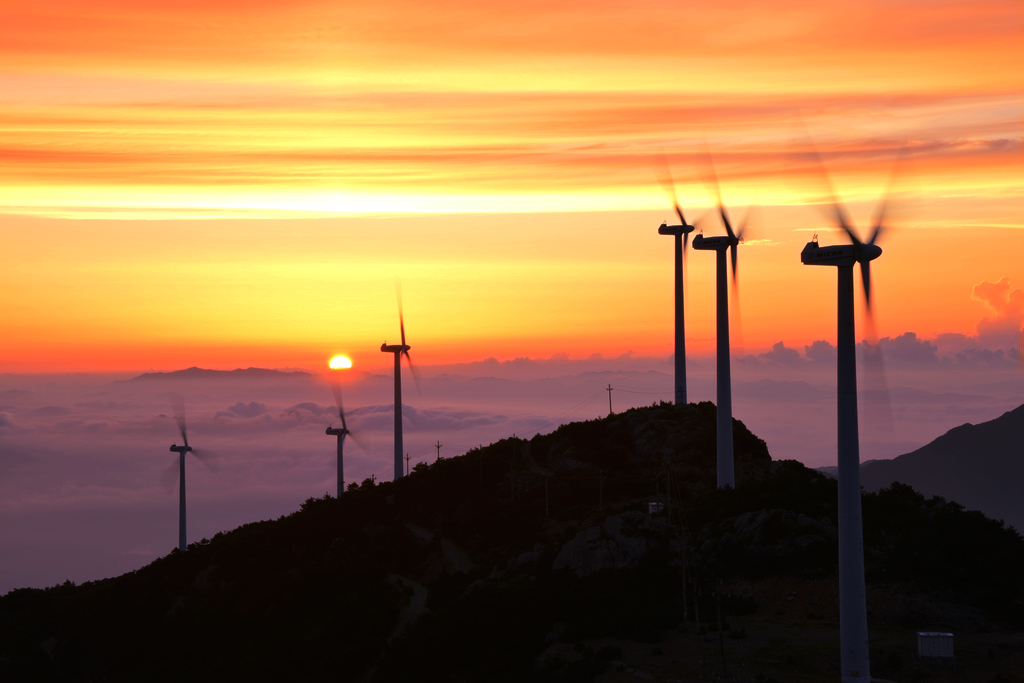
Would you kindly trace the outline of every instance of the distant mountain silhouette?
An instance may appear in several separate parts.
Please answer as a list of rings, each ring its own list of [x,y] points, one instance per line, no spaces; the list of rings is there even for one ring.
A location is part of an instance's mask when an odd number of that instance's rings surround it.
[[[969,509],[979,510],[991,518],[1003,520],[1018,530],[1024,530],[1024,498],[1021,494],[1021,486],[1024,481],[1024,404],[993,420],[975,425],[968,423],[952,429],[923,447],[890,460],[871,460],[861,465],[861,484],[869,491],[876,491],[896,481],[907,484],[927,496],[937,495],[955,501]],[[825,473],[835,477],[835,467],[819,468]]]
[[[311,377],[310,373],[302,371],[285,371],[252,367],[227,371],[219,370],[205,369],[193,366],[182,370],[167,372],[155,372],[145,373],[122,382],[147,382],[178,379],[302,379]]]

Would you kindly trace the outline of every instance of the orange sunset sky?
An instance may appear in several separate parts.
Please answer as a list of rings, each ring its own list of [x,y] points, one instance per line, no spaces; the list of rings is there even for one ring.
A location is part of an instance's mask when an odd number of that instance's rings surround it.
[[[726,203],[738,222],[752,203],[760,207],[740,253],[742,344],[749,352],[782,341],[793,348],[835,336],[835,271],[800,266],[799,251],[816,231],[824,243],[842,241],[821,210],[823,182],[808,153],[813,141],[861,232],[866,234],[875,204],[891,188],[892,227],[874,270],[879,335],[976,334],[983,319],[1018,321],[1024,311],[1024,10],[1019,2],[604,2],[329,2],[249,0],[0,0],[0,372],[128,371],[187,367],[323,367],[333,353],[349,353],[359,369],[387,367],[379,343],[398,341],[395,278],[401,278],[409,342],[421,365],[496,358],[635,354],[668,356],[672,350],[672,241],[656,234],[672,207],[656,178],[660,155],[667,155],[687,218],[704,216],[712,201],[698,174],[705,145],[713,153]],[[714,348],[714,258],[691,251],[688,262],[688,350],[709,354]],[[703,230],[716,235],[722,227],[708,217]]]

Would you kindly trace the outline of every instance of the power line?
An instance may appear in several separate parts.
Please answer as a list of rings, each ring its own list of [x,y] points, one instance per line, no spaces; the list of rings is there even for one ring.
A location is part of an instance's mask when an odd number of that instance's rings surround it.
[[[604,389],[599,389],[586,399],[571,407],[565,412],[553,419],[556,421],[560,421],[569,417],[575,415],[598,400]]]

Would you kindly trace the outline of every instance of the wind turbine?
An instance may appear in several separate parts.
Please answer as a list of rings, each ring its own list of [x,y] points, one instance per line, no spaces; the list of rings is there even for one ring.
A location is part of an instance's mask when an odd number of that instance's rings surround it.
[[[188,443],[187,434],[187,428],[184,410],[184,400],[179,396],[175,396],[173,400],[174,404],[175,418],[183,441],[183,445],[172,444],[169,450],[178,453],[177,474],[175,478],[174,462],[166,471],[163,479],[172,487],[176,478],[179,484],[179,542],[178,547],[180,551],[185,551],[187,545],[186,538],[186,497],[185,474],[185,455],[190,452],[208,467],[213,468],[207,460],[208,456],[195,452]]]
[[[663,159],[665,166],[666,177],[660,179],[673,204],[681,224],[671,226],[664,223],[658,228],[658,234],[674,236],[674,313],[675,319],[674,337],[675,402],[678,406],[687,404],[686,381],[684,290],[683,283],[683,263],[689,240],[689,234],[695,230],[694,226],[687,224],[682,210],[677,200],[674,183],[669,172],[667,160]]]
[[[838,512],[841,658],[841,680],[845,683],[867,682],[871,680],[869,660],[861,503],[859,441],[854,310],[854,286],[853,265],[860,265],[867,311],[870,317],[872,299],[870,262],[880,256],[883,250],[875,243],[883,231],[884,200],[876,214],[870,239],[865,243],[859,239],[847,218],[845,212],[833,195],[832,207],[836,224],[852,240],[850,245],[819,246],[816,235],[801,251],[801,262],[805,265],[825,265],[838,267],[837,391],[838,433]]]
[[[404,354],[409,365],[410,371],[413,371],[411,359],[408,352],[411,348],[406,342],[401,294],[399,289],[398,294],[398,302],[401,337],[401,345],[389,345],[385,342],[381,346],[381,352],[394,354],[394,386],[395,390],[394,413],[394,479],[397,480],[403,476],[403,469],[402,464],[403,452],[402,413],[401,382],[401,358]]]
[[[328,435],[332,435],[337,437],[337,498],[340,498],[345,489],[345,482],[343,472],[343,445],[345,438],[350,432],[347,428],[343,407],[340,385],[332,384],[332,389],[335,396],[338,415],[341,420],[342,425],[340,429],[335,429],[332,424],[324,431]]]
[[[705,237],[702,233],[693,239],[694,250],[716,251],[717,349],[717,483],[719,489],[726,486],[735,487],[733,431],[732,421],[728,286],[726,274],[726,251],[730,253],[733,288],[737,287],[737,249],[745,230],[745,224],[734,232],[723,204],[716,179],[713,184],[718,202],[718,212],[727,232],[726,236]]]

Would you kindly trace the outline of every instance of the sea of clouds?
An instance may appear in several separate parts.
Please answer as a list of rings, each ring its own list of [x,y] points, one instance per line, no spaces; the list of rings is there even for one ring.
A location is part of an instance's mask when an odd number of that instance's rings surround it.
[[[339,423],[333,392],[323,377],[302,373],[216,376],[0,375],[0,590],[101,578],[136,569],[177,545],[177,457],[168,447],[180,441],[174,405],[182,397],[190,442],[204,459],[190,458],[187,465],[188,533],[190,542],[253,521],[289,514],[306,498],[335,492],[335,440],[323,431]],[[607,415],[610,384],[613,411],[672,400],[672,358],[614,357],[487,360],[461,364],[418,368],[417,381],[406,371],[403,378],[405,448],[412,464],[441,457],[450,457],[514,434],[525,438],[572,421]],[[942,335],[929,341],[911,332],[859,346],[861,460],[893,457],[920,447],[956,425],[992,419],[1024,402],[1024,372],[1019,323],[994,319],[979,325],[979,335]],[[835,348],[829,341],[818,341],[796,349],[779,342],[761,353],[737,353],[733,359],[733,414],[766,442],[774,459],[793,458],[815,467],[835,464]],[[393,477],[393,377],[349,371],[340,382],[351,436],[345,447],[346,481]],[[689,401],[716,400],[714,357],[688,358]]]

